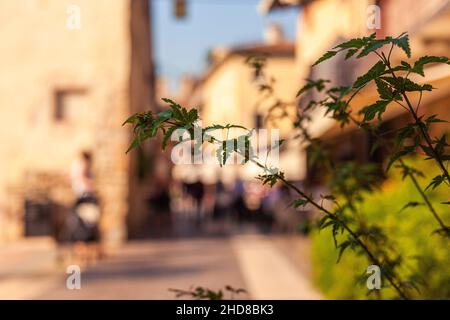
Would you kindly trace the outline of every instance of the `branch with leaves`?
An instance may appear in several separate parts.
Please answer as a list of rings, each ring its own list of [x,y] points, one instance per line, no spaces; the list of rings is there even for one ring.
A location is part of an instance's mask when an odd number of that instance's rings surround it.
[[[233,152],[243,156],[244,163],[250,161],[266,172],[258,177],[263,183],[271,186],[280,181],[293,190],[302,198],[292,204],[296,207],[310,204],[325,215],[320,224],[322,228],[332,226],[333,234],[348,232],[348,239],[339,245],[340,255],[348,248],[356,249],[360,248],[369,259],[371,263],[376,264],[385,269],[386,278],[402,298],[408,298],[402,287],[402,282],[394,272],[392,262],[388,260],[386,256],[381,261],[363,240],[364,236],[368,239],[376,230],[372,229],[353,231],[349,224],[349,219],[342,215],[343,211],[339,209],[335,212],[331,212],[315,200],[309,195],[287,180],[282,172],[273,173],[274,168],[268,167],[257,160],[251,149],[246,149],[239,148],[236,142],[239,138],[233,138],[233,143],[219,140],[209,135],[205,142],[214,143],[219,146],[217,154],[219,163],[224,166],[227,159]],[[199,118],[196,109],[189,110],[169,99],[162,99],[169,104],[169,109],[154,115],[151,111],[134,115],[126,120],[123,124],[132,124],[135,137],[128,150],[129,151],[138,146],[146,139],[156,137],[158,131],[162,132],[163,136],[162,148],[165,148],[172,133],[179,129],[188,131],[191,139],[197,145],[201,145],[204,141],[196,141],[195,130],[205,133],[214,130],[229,130],[236,127],[242,129],[242,126],[230,125],[223,126],[217,125],[199,129],[198,124]],[[194,148],[192,152],[199,152],[198,148]],[[248,139],[249,135],[244,135],[244,139]],[[250,146],[247,142],[244,146]]]
[[[161,148],[165,149],[173,133],[178,129],[186,130],[189,134],[189,139],[177,142],[194,141],[194,153],[198,152],[204,141],[218,145],[216,154],[219,164],[224,165],[232,154],[236,153],[243,157],[243,163],[252,162],[263,170],[264,174],[258,177],[263,183],[272,186],[278,182],[283,183],[298,194],[300,198],[291,203],[295,207],[310,205],[323,214],[323,218],[319,222],[319,229],[331,228],[338,254],[338,262],[346,248],[358,251],[365,255],[371,263],[380,266],[388,282],[401,298],[408,298],[408,288],[415,285],[402,280],[397,271],[402,259],[380,228],[367,225],[354,203],[364,201],[363,192],[369,191],[378,183],[377,179],[371,179],[375,172],[370,165],[362,166],[355,163],[334,163],[319,139],[312,137],[308,131],[312,111],[319,108],[324,109],[326,115],[336,120],[343,127],[352,123],[374,135],[378,139],[375,147],[392,145],[393,150],[387,165],[387,171],[397,162],[405,177],[410,178],[430,211],[439,224],[438,234],[449,235],[449,230],[426,194],[427,189],[450,184],[450,179],[447,168],[450,157],[445,134],[438,138],[432,138],[429,129],[432,124],[447,122],[434,115],[427,117],[419,115],[420,99],[417,106],[413,107],[409,94],[418,91],[421,99],[423,92],[435,90],[430,84],[417,84],[408,78],[410,74],[424,75],[425,66],[432,63],[450,64],[449,58],[428,56],[421,57],[412,64],[402,60],[399,66],[392,66],[391,57],[394,47],[400,48],[410,59],[411,51],[407,34],[403,34],[396,38],[388,37],[379,40],[373,35],[355,39],[340,44],[317,60],[316,65],[335,56],[341,52],[345,53],[345,59],[355,58],[360,59],[372,54],[380,58],[365,74],[357,78],[351,86],[335,87],[328,88],[330,81],[321,79],[317,80],[310,79],[298,92],[298,97],[311,90],[325,93],[325,97],[317,101],[312,100],[298,109],[294,125],[299,131],[298,137],[302,138],[313,152],[312,159],[325,166],[331,175],[330,186],[334,194],[321,196],[321,200],[315,200],[313,196],[286,179],[282,173],[261,163],[252,151],[250,142],[251,130],[238,125],[215,125],[203,128],[199,126],[199,116],[196,109],[188,110],[170,99],[163,99],[170,107],[164,111],[156,114],[149,111],[133,115],[123,123],[133,125],[134,138],[127,152],[137,147],[146,139],[155,138],[160,131],[163,136]],[[397,105],[411,114],[414,122],[396,130],[393,144],[382,137],[383,132],[378,132],[378,125],[387,109]],[[430,159],[434,159],[442,173],[433,179],[424,191],[416,179],[423,173],[405,164],[403,158],[408,155],[418,154],[419,149]],[[351,102],[362,90],[371,85],[376,87],[379,97],[375,102],[359,110],[360,121],[351,108]],[[273,80],[264,75],[264,58],[248,58],[247,63],[253,67],[256,76],[266,80],[259,83],[260,91],[267,93],[266,97],[274,97]],[[244,129],[246,134],[230,139],[220,140],[208,134],[213,130],[229,130],[234,128]],[[286,101],[276,98],[274,106],[268,112],[280,108],[297,107],[297,101]],[[336,237],[339,233],[346,235],[346,239],[338,244]],[[323,205],[324,200],[331,202],[332,208]],[[202,134],[200,140],[194,133],[199,130]],[[403,209],[419,204],[407,203]],[[337,196],[345,199],[344,203],[339,203]],[[347,214],[348,209],[353,215]],[[283,117],[289,113],[283,112]]]
[[[398,47],[403,50],[407,57],[411,57],[408,35],[403,34],[396,38],[388,37],[384,39],[376,39],[374,33],[370,36],[351,40],[336,46],[332,52],[321,57],[315,64],[317,64],[330,58],[342,51],[346,52],[345,58],[347,59],[359,52],[356,58],[361,58],[373,53],[380,59],[365,74],[357,78],[352,86],[328,89],[328,93],[332,91],[341,93],[338,98],[331,96],[331,104],[328,98],[325,103],[321,102],[320,106],[325,107],[342,126],[351,122],[373,134],[378,139],[376,147],[390,145],[388,141],[376,133],[376,125],[371,124],[376,116],[380,122],[389,105],[394,103],[412,115],[414,122],[396,130],[394,149],[387,165],[387,172],[394,163],[398,161],[403,172],[412,180],[414,185],[424,200],[431,213],[441,227],[435,232],[450,237],[450,229],[443,221],[427,197],[425,191],[429,188],[434,189],[443,183],[449,185],[450,179],[447,167],[450,156],[445,132],[440,138],[432,138],[429,131],[432,124],[449,122],[434,115],[427,117],[418,115],[423,92],[435,90],[430,84],[418,84],[408,78],[412,73],[425,77],[424,69],[426,65],[436,63],[450,64],[450,60],[446,57],[424,56],[417,59],[413,65],[404,60],[397,66],[392,66],[391,57],[394,47]],[[417,150],[422,150],[428,159],[432,159],[436,162],[442,173],[433,179],[424,191],[418,183],[415,177],[421,173],[406,166],[401,158],[417,154]],[[372,104],[361,109],[360,113],[363,117],[362,121],[357,120],[352,116],[350,106],[351,101],[360,91],[371,83],[375,85],[379,96],[378,100]],[[324,80],[316,80],[308,83],[300,90],[300,94],[314,88],[321,92],[325,87]],[[416,107],[414,108],[408,95],[413,92],[419,92],[420,98]],[[385,46],[389,46],[388,52],[381,51]],[[412,145],[404,143],[413,139]],[[335,116],[338,109],[340,116]],[[347,100],[341,98],[351,96]]]

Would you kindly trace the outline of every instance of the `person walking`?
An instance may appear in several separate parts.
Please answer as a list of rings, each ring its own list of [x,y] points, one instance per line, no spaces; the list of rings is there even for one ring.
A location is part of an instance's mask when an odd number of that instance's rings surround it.
[[[71,180],[72,188],[75,194],[76,198],[68,223],[71,242],[74,242],[74,252],[77,259],[86,264],[91,262],[95,262],[101,255],[100,244],[99,246],[100,238],[99,226],[100,218],[100,210],[99,201],[94,188],[94,176],[92,168],[92,154],[88,151],[82,151],[78,159],[73,163],[71,173]]]

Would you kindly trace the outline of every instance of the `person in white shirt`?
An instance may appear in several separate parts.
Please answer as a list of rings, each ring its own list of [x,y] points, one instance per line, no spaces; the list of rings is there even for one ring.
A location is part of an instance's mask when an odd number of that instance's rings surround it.
[[[72,217],[70,225],[70,238],[75,244],[75,253],[82,261],[87,263],[91,260],[96,260],[100,253],[98,243],[100,240],[99,226],[100,218],[100,209],[98,199],[95,194],[94,181],[94,176],[92,168],[92,156],[90,152],[86,151],[82,151],[79,158],[72,164],[71,173],[71,184],[76,197],[76,201],[74,205]]]

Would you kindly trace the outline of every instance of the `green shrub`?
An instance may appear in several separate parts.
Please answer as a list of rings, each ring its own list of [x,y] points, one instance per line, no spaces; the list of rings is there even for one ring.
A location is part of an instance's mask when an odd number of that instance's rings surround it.
[[[448,239],[433,233],[438,227],[429,210],[422,204],[423,200],[409,179],[402,180],[399,172],[392,172],[391,176],[383,184],[379,190],[367,196],[365,201],[360,205],[361,212],[368,223],[377,225],[383,229],[392,241],[397,251],[402,254],[403,262],[400,272],[404,279],[417,278],[416,274],[421,275],[418,288],[419,292],[415,291],[413,298],[426,299],[450,299],[450,255]],[[367,259],[350,251],[343,255],[341,261],[336,265],[338,253],[336,249],[330,232],[316,230],[313,234],[313,253],[314,279],[317,285],[323,292],[327,298],[338,299],[366,299],[380,294],[383,299],[395,297],[394,292],[389,288],[370,291],[366,288],[366,279]],[[440,203],[450,201],[445,187],[430,191],[431,187],[427,192],[433,205],[443,218],[448,222],[450,214],[448,206]],[[414,167],[421,169],[429,179],[435,173],[424,168],[430,167],[429,162],[414,162]],[[425,188],[426,178],[418,180]],[[404,209],[405,203],[412,204]]]

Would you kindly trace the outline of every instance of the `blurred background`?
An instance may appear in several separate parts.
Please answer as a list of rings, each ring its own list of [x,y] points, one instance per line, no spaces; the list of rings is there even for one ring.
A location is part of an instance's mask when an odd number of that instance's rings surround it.
[[[332,242],[309,233],[309,221],[316,219],[313,210],[287,208],[295,196],[282,186],[267,188],[254,178],[256,173],[252,166],[172,165],[169,150],[162,152],[156,140],[126,154],[132,131],[121,125],[132,113],[149,110],[157,112],[165,108],[162,97],[171,98],[187,108],[197,107],[205,125],[234,123],[251,128],[266,128],[264,117],[276,98],[262,100],[253,71],[244,63],[248,56],[263,55],[267,56],[265,72],[276,80],[274,87],[280,99],[292,99],[308,78],[328,78],[336,85],[348,85],[373,62],[370,58],[357,63],[338,57],[311,70],[311,65],[328,49],[346,40],[376,32],[379,37],[409,32],[414,57],[425,55],[448,55],[450,47],[450,0],[40,0],[0,0],[0,117],[3,121],[0,132],[0,298],[111,299],[170,299],[176,296],[169,288],[184,289],[201,286],[217,290],[229,285],[247,290],[239,298],[283,299],[360,298],[360,294],[336,284],[335,253],[323,244]],[[369,152],[373,143],[369,137],[350,126],[344,131],[321,113],[314,113],[310,129],[314,136],[326,140],[336,159],[386,165],[386,154]],[[324,178],[319,168],[308,167],[308,154],[300,143],[293,140],[280,150],[280,166],[289,180],[318,194],[325,194]],[[424,81],[440,89],[423,97],[422,103],[429,114],[439,113],[443,119],[450,119],[450,69],[446,66],[431,66]],[[66,288],[66,267],[72,263],[82,266],[81,291]],[[382,120],[386,130],[409,120],[399,107],[387,112]],[[280,122],[271,126],[280,130],[281,139],[294,137],[289,122]],[[376,93],[374,89],[358,97],[361,107],[371,101]],[[440,298],[444,293],[438,290],[429,293]],[[422,221],[403,232],[415,230]],[[394,54],[395,62],[403,58]]]

